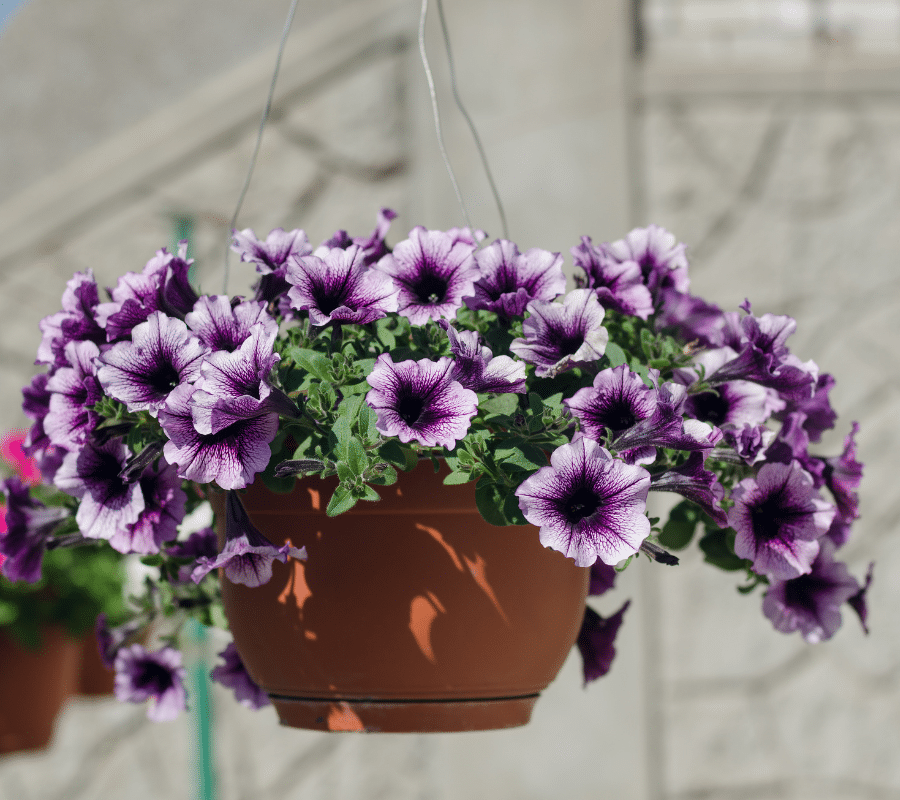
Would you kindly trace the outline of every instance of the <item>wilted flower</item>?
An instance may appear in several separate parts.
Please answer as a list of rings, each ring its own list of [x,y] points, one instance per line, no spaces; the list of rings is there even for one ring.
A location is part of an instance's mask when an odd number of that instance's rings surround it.
[[[630,605],[630,601],[626,601],[622,607],[608,618],[604,618],[589,606],[585,607],[585,613],[576,643],[582,658],[584,680],[585,684],[604,676],[609,672],[616,652],[614,644],[616,636],[623,620],[624,613]]]
[[[228,491],[226,495],[226,541],[222,552],[213,560],[201,556],[191,576],[197,584],[213,569],[222,568],[227,579],[232,582],[254,587],[267,583],[272,578],[272,566],[275,559],[284,564],[289,556],[306,560],[306,550],[286,544],[278,548],[271,544],[259,530],[254,526],[235,491]]]
[[[66,508],[48,507],[31,497],[28,487],[16,476],[2,481],[2,490],[6,501],[4,529],[0,534],[0,554],[3,558],[0,570],[9,580],[33,583],[40,579],[42,561],[48,541],[53,531],[70,514]]]
[[[241,704],[252,709],[258,709],[271,704],[267,694],[252,679],[246,669],[234,643],[230,642],[218,656],[225,662],[217,666],[210,673],[211,678],[222,686],[232,689],[236,700]]]
[[[458,381],[463,387],[478,393],[515,393],[525,391],[526,365],[507,356],[494,356],[490,348],[481,344],[480,335],[474,331],[458,331],[448,322],[442,321],[438,323],[447,331],[451,344],[451,352],[454,361],[451,378]]]

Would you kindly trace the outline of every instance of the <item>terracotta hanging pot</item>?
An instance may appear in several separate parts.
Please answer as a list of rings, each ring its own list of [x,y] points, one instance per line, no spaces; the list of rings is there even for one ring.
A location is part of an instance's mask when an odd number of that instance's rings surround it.
[[[221,578],[225,608],[239,653],[253,679],[268,692],[283,724],[308,729],[402,732],[459,731],[512,727],[527,724],[539,693],[555,678],[576,638],[584,611],[589,571],[541,545],[535,527],[496,527],[484,522],[476,508],[474,484],[444,486],[428,461],[401,475],[397,484],[380,489],[381,502],[361,502],[348,513],[329,519],[324,510],[337,480],[304,479],[291,494],[272,494],[258,480],[241,497],[254,524],[277,547],[289,541],[308,550],[308,560],[276,564],[272,581],[252,589]],[[222,541],[225,515],[217,513]]]
[[[5,631],[0,630],[0,754],[45,748],[52,738],[56,717],[65,702],[76,690],[79,670],[81,649],[80,642],[58,627],[47,627],[42,630],[43,645],[37,650],[27,649]]]

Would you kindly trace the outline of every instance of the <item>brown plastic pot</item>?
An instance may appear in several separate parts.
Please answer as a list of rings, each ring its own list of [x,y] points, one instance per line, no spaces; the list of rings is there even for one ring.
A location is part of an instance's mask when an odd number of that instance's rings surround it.
[[[92,631],[79,640],[81,649],[79,676],[77,688],[77,694],[90,697],[98,697],[114,695],[115,672],[105,665],[101,657],[96,634]]]
[[[0,753],[6,754],[18,751],[41,749],[47,746],[52,738],[56,717],[65,702],[76,690],[80,663],[81,644],[58,627],[48,627],[42,630],[43,643],[40,649],[35,651],[27,649],[5,631],[0,630]]]
[[[320,730],[415,732],[481,730],[519,726],[528,723],[537,696],[555,678],[576,638],[583,615],[589,571],[540,544],[536,527],[496,527],[484,522],[476,508],[474,483],[446,487],[427,461],[382,490],[380,503],[361,502],[348,513],[329,519],[324,511],[337,480],[304,479],[291,494],[273,494],[257,481],[241,497],[254,524],[277,547],[288,541],[307,548],[309,560],[275,564],[271,582],[253,589],[221,579],[225,610],[240,654],[253,679],[268,692],[283,725]],[[218,513],[221,542],[224,514]],[[224,504],[220,494],[215,504],[220,512]]]

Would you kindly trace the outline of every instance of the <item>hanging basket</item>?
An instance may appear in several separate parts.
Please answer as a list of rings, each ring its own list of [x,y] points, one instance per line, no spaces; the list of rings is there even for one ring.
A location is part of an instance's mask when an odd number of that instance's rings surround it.
[[[361,502],[348,513],[329,519],[324,511],[337,479],[306,478],[289,494],[274,494],[257,481],[241,497],[254,524],[277,547],[289,541],[308,550],[308,560],[276,564],[272,581],[252,589],[221,578],[225,609],[238,650],[251,676],[269,694],[283,725],[320,730],[415,732],[481,730],[519,726],[528,723],[537,696],[555,678],[576,638],[583,616],[589,571],[540,544],[536,527],[495,527],[485,522],[476,509],[474,483],[446,487],[427,461],[409,473],[401,473],[397,484],[382,489],[380,503]],[[221,541],[225,515],[218,513]]]
[[[0,753],[4,754],[46,748],[51,741],[57,716],[66,700],[76,692],[82,645],[61,628],[49,626],[41,630],[42,644],[38,650],[27,649],[5,631],[0,630]]]

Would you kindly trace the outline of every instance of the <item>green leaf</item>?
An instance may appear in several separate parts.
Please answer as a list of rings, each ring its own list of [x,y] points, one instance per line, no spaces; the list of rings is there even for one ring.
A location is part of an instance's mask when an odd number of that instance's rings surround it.
[[[688,501],[682,501],[673,508],[658,538],[660,545],[670,549],[680,550],[688,546],[694,536],[697,525],[703,515],[702,511],[695,505]]]
[[[361,492],[359,495],[359,499],[365,500],[370,502],[375,501],[375,502],[380,501],[381,498],[377,491],[369,485],[363,484]]]
[[[489,397],[479,402],[479,408],[484,412],[490,414],[502,414],[512,416],[518,411],[518,396],[513,393],[504,393]]]
[[[443,479],[443,485],[458,485],[467,483],[471,481],[473,477],[473,473],[456,472],[452,472]]]
[[[476,503],[481,516],[490,524],[497,526],[505,526],[509,524],[504,514],[504,507],[507,489],[483,477],[476,485]]]
[[[726,571],[736,571],[746,569],[748,562],[734,554],[733,546],[735,531],[730,529],[708,529],[705,535],[699,540],[699,545],[704,554],[704,560],[710,564]]]
[[[336,465],[337,474],[341,482],[352,482],[356,476],[348,463],[344,461],[340,461]]]
[[[357,501],[349,488],[343,485],[339,485],[335,490],[328,504],[326,511],[327,516],[336,516],[349,510],[356,505]]]
[[[308,372],[323,381],[330,381],[330,371],[331,361],[323,354],[313,350],[292,346],[287,349],[288,357]]]
[[[387,486],[395,484],[398,479],[398,474],[395,468],[389,465],[385,465],[383,469],[373,476],[367,479],[371,484]]]
[[[354,476],[362,476],[365,472],[369,464],[369,460],[366,452],[361,443],[356,439],[351,439],[347,445],[347,463]]]
[[[532,414],[538,416],[542,413],[544,405],[543,401],[539,394],[532,392],[528,394],[529,408]]]
[[[416,453],[410,449],[402,446],[398,440],[390,440],[379,448],[379,455],[385,460],[397,466],[404,471],[410,471],[415,468],[418,462],[418,457]]]
[[[519,498],[511,491],[507,490],[504,505],[504,514],[508,524],[515,525],[525,525],[529,524],[525,518],[519,506]]]
[[[605,354],[609,362],[611,367],[615,367],[627,363],[627,357],[623,349],[618,345],[613,342],[608,342],[605,350]]]
[[[377,420],[377,413],[369,406],[365,402],[360,405],[358,417],[358,430],[367,442],[371,442],[377,439],[378,433],[376,428]]]
[[[367,381],[364,381],[349,385],[345,385],[341,387],[341,392],[346,396],[358,395],[367,393],[371,388]]]

